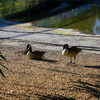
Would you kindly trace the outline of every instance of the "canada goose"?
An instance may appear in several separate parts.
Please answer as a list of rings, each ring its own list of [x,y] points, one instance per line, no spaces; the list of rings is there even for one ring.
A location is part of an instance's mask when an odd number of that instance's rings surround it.
[[[27,54],[28,58],[33,59],[42,59],[43,55],[47,52],[41,51],[33,51],[32,53],[32,48],[30,44],[28,44],[28,53]]]
[[[74,62],[75,64],[76,57],[79,52],[81,52],[82,49],[80,48],[75,47],[77,46],[73,46],[69,48],[68,44],[64,44],[62,54],[64,56],[70,57],[70,63],[72,63],[72,57],[74,57]]]

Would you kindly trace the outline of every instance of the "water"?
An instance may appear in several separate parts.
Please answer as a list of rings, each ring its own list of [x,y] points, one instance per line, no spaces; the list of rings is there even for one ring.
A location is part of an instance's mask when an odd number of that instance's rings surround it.
[[[90,2],[88,3],[83,5],[79,7],[70,9],[70,10],[64,12],[51,17],[47,17],[47,18],[36,21],[33,21],[32,24],[34,26],[40,27],[55,28],[61,28],[70,29],[68,28],[73,29],[79,29],[81,31],[86,33],[87,34],[100,34],[100,2]],[[61,7],[61,6],[62,5],[58,6]]]

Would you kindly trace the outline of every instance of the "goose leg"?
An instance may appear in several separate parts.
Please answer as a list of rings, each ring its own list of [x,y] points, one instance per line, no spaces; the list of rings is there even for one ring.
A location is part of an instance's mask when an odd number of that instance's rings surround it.
[[[75,56],[74,59],[74,63],[75,65],[76,58]]]
[[[70,57],[70,63],[72,63],[72,57]]]

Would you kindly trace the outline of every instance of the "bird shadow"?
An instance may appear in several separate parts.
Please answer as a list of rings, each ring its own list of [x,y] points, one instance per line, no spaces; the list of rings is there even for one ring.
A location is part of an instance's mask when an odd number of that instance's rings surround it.
[[[68,98],[60,95],[56,96],[48,95],[43,95],[35,94],[38,96],[39,100],[46,100],[50,99],[51,100],[76,100],[73,98]]]
[[[30,59],[33,60],[41,61],[53,63],[55,62],[59,62],[57,60],[53,60],[45,59]]]

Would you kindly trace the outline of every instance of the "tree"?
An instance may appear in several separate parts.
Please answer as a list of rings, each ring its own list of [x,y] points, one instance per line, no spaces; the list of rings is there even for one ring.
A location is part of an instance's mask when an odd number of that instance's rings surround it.
[[[4,3],[8,0],[0,0],[0,3]]]

